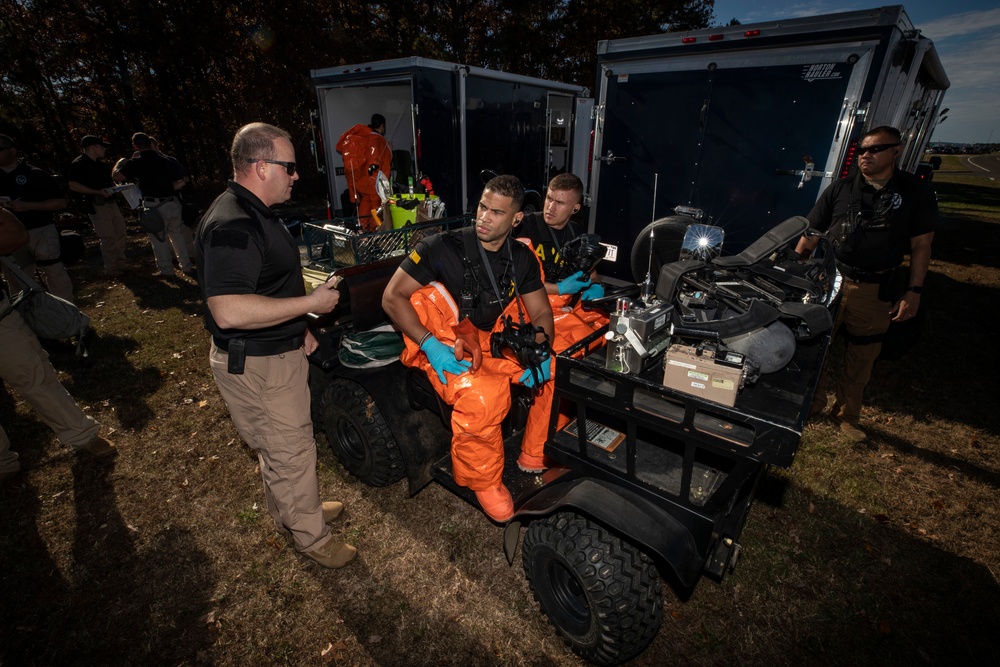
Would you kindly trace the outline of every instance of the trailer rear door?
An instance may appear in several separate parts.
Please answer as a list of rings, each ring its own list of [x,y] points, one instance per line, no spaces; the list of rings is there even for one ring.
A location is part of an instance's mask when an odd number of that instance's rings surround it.
[[[633,240],[651,220],[671,215],[675,206],[684,205],[702,209],[708,220],[726,229],[726,252],[737,252],[787,217],[806,214],[829,179],[822,174],[836,172],[875,44],[854,44],[819,47],[801,47],[677,58],[664,57],[603,63],[594,159],[596,205],[592,210],[592,228],[617,250],[618,261],[605,263],[604,273],[632,281],[628,258]],[[802,172],[814,168],[813,178],[803,180]],[[658,185],[654,203],[653,182],[658,173]]]

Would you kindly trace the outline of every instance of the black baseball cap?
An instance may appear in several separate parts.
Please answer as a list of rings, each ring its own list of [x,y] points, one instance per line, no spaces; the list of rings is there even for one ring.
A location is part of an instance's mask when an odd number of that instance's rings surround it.
[[[4,134],[0,134],[0,150],[9,148],[16,147],[16,143],[14,142],[12,138]]]
[[[87,148],[94,145],[101,145],[106,148],[110,147],[110,143],[104,141],[98,137],[94,135],[87,135],[82,138],[81,143],[82,148]]]

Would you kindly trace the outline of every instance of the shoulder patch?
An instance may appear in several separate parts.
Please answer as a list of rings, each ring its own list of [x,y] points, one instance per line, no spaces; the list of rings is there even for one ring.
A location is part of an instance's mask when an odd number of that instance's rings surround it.
[[[248,235],[245,231],[230,229],[217,229],[212,231],[210,239],[210,247],[226,247],[244,250],[248,248]]]
[[[414,264],[419,264],[421,258],[416,249],[413,249],[409,255],[410,261]]]

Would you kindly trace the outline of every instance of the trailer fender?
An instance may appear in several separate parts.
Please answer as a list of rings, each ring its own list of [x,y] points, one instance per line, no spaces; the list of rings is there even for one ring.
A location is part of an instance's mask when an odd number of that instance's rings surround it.
[[[576,478],[563,482],[549,482],[535,495],[518,508],[514,520],[508,523],[504,532],[504,550],[508,561],[512,564],[520,534],[521,518],[532,518],[550,514],[561,509],[572,508],[600,523],[642,550],[660,566],[666,563],[684,588],[692,588],[699,578],[705,559],[698,551],[694,537],[681,523],[666,511],[623,487],[589,478]]]

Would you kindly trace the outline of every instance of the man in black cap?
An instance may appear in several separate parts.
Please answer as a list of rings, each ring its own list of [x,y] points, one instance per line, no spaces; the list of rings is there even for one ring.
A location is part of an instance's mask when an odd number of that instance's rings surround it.
[[[105,272],[112,277],[119,277],[126,269],[125,249],[126,245],[126,227],[124,218],[116,202],[113,201],[113,193],[110,188],[114,186],[110,166],[101,161],[106,157],[106,150],[110,145],[94,135],[85,135],[81,141],[82,153],[71,163],[69,171],[69,190],[84,195],[85,207],[100,241],[102,256]]]
[[[61,258],[60,235],[54,224],[53,212],[66,209],[67,201],[55,178],[43,170],[18,159],[18,148],[10,136],[0,134],[0,204],[14,213],[28,231],[29,242],[12,255],[27,275],[34,275],[36,268],[43,273],[48,290],[53,294],[68,301],[73,302],[73,291],[71,281]],[[23,288],[12,275],[6,274],[8,284],[14,289]]]
[[[184,185],[184,180],[172,162],[152,148],[150,137],[146,133],[136,132],[131,139],[138,155],[129,159],[120,160],[113,170],[113,178],[119,182],[131,181],[137,183],[143,194],[143,206],[147,209],[156,209],[163,219],[164,225],[163,238],[150,232],[149,236],[160,276],[176,276],[173,262],[173,254],[177,257],[181,270],[185,273],[193,275],[194,271],[181,229],[183,225],[181,203],[177,193]]]

